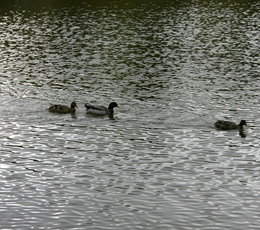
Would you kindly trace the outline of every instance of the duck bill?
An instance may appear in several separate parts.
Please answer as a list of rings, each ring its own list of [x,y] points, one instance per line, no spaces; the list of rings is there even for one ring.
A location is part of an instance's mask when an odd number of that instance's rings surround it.
[[[117,108],[120,108],[120,106],[117,106]]]

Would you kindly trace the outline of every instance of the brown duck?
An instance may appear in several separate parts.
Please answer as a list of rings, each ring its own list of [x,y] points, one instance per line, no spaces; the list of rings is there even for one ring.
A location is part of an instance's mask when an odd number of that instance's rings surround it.
[[[246,122],[245,120],[241,120],[239,124],[237,124],[231,121],[218,120],[215,124],[215,127],[222,130],[227,130],[238,129],[242,129],[244,125],[247,126]]]
[[[51,104],[51,105],[48,109],[48,111],[52,112],[63,113],[73,113],[77,110],[75,109],[78,108],[76,102],[72,102],[70,107],[68,106],[56,104]]]

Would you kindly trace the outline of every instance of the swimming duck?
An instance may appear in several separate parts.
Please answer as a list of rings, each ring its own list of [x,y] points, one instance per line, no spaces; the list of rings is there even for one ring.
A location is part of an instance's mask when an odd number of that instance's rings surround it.
[[[71,107],[63,105],[54,104],[50,104],[52,105],[48,108],[48,111],[52,112],[65,113],[74,113],[76,110],[77,106],[76,102],[72,102],[71,105]]]
[[[247,125],[245,120],[241,120],[239,124],[233,123],[235,122],[220,120],[219,120],[215,123],[215,127],[222,130],[240,129],[240,131],[243,127],[243,125],[244,125],[248,126]]]
[[[99,115],[112,115],[114,114],[114,110],[112,110],[116,107],[120,108],[116,102],[111,102],[108,107],[107,109],[105,106],[98,106],[87,103],[85,105],[87,113],[89,113]]]

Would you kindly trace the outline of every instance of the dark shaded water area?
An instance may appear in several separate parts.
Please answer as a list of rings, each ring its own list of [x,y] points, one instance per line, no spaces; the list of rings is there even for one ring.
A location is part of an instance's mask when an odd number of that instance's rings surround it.
[[[0,92],[1,96],[0,113],[0,151],[1,155],[0,172],[1,181],[0,192],[0,229],[107,229],[259,229],[260,182],[259,177],[260,162],[259,139],[259,103],[260,69],[259,45],[260,5],[258,1],[56,1],[16,1],[0,1]],[[120,109],[115,109],[114,119],[86,114],[84,107],[85,102],[107,105],[114,100],[120,105]],[[218,118],[238,122],[242,119],[247,120],[248,126],[241,132],[215,130],[214,123]],[[75,99],[79,107],[75,114],[54,114],[46,111],[50,103],[70,104]]]

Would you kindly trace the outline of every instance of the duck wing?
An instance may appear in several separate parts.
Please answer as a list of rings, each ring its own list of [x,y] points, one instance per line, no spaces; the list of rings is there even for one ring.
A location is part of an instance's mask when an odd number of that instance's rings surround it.
[[[67,112],[71,109],[67,106],[58,104],[51,104],[51,105],[48,110],[54,112]]]
[[[108,113],[107,109],[108,110],[105,106],[99,106],[86,103],[85,106],[88,113],[90,113],[100,115],[107,115]]]
[[[219,120],[215,123],[215,127],[220,129],[225,130],[237,129],[238,127],[239,126],[235,123],[230,121]]]

